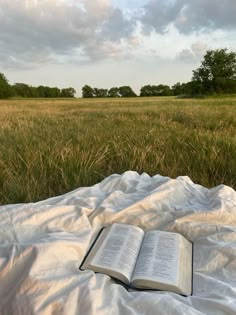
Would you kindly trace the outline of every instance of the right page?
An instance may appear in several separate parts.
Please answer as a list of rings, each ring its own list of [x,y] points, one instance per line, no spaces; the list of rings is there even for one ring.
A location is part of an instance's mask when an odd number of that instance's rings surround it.
[[[144,238],[132,278],[132,286],[139,288],[145,288],[171,291],[185,295],[190,295],[192,290],[192,244],[181,235],[177,233],[158,231],[151,231],[146,233]]]

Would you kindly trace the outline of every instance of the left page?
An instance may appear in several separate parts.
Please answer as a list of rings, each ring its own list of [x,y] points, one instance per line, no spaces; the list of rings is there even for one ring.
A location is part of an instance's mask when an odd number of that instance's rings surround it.
[[[94,255],[86,269],[90,269],[96,272],[104,273],[114,277],[128,284],[130,281],[136,262],[137,257],[144,237],[144,233],[142,229],[131,225],[114,223],[109,229],[97,251]]]

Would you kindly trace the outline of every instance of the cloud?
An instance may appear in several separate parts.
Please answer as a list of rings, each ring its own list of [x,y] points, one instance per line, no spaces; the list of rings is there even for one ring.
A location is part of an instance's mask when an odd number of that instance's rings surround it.
[[[107,59],[126,58],[135,54],[139,46],[149,50],[153,49],[160,51],[162,47],[148,46],[148,39],[152,33],[160,34],[163,38],[171,33],[172,27],[187,38],[199,32],[208,33],[213,30],[236,30],[236,0],[144,0],[132,1],[125,7],[126,1],[122,1],[122,5],[118,6],[118,0],[0,0],[0,66],[7,68],[30,68],[48,63],[62,63],[70,61],[82,63]],[[189,60],[197,58],[201,47],[196,46],[183,50],[178,55],[179,60]],[[170,48],[174,50],[174,46]]]
[[[182,23],[176,23],[177,28],[184,33],[187,33],[200,30],[205,31],[220,29],[223,30],[227,30],[236,29],[236,0],[210,0],[206,1],[202,0],[196,0],[185,6],[179,16],[186,17],[186,20]]]
[[[207,49],[207,44],[205,42],[198,41],[191,45],[192,51],[196,57],[201,58],[202,58],[205,53]]]
[[[184,63],[188,63],[190,64],[199,62],[203,57],[208,47],[206,43],[199,41],[194,43],[193,43],[189,49],[184,49],[179,53],[177,54],[176,59],[176,60],[181,62]]]
[[[166,0],[159,0],[161,1],[155,0],[150,0],[143,8],[143,13],[141,19],[140,18],[143,28],[144,32],[147,33],[151,32],[153,30],[157,32],[158,33],[164,33],[169,30],[168,29],[169,24],[175,21],[182,7],[182,1],[177,1],[172,3]]]
[[[1,22],[0,35],[0,63],[6,67],[29,67],[54,60],[59,61],[71,58],[78,61],[89,60],[97,60],[101,58],[107,58],[119,53],[118,47],[120,42],[125,39],[129,40],[135,27],[134,23],[126,19],[120,9],[113,8],[109,0],[83,0],[79,1],[73,0],[0,0],[0,18]]]
[[[163,33],[167,31],[170,24],[174,24],[175,26],[181,33],[188,34],[195,32],[207,32],[220,29],[223,30],[229,30],[236,29],[236,0],[160,0],[150,0],[143,8],[143,14],[141,18],[144,32],[151,31],[153,30],[159,33]]]

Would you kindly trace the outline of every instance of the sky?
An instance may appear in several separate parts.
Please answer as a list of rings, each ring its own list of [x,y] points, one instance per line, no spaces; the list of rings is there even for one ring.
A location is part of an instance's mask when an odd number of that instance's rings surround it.
[[[43,85],[62,87],[74,87],[80,96],[82,86],[87,84],[93,87],[108,88],[115,86],[130,85],[137,93],[145,84],[165,84],[172,85],[178,82],[186,82],[191,80],[193,70],[199,67],[202,59],[207,50],[221,48],[227,48],[232,51],[236,51],[236,0],[63,0],[0,0],[0,72],[4,73],[11,84],[21,82],[36,86]]]

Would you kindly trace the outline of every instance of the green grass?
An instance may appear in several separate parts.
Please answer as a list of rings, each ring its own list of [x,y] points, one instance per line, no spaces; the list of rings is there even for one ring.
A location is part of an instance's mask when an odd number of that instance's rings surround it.
[[[187,175],[195,182],[208,187],[212,187],[223,183],[236,189],[236,99],[230,97],[198,100],[190,99],[156,98],[69,100],[18,100],[0,101],[0,204],[30,202],[40,200],[67,192],[81,186],[89,186],[114,173],[121,173],[127,170],[134,170],[140,173],[145,172],[151,175],[160,174],[174,178],[180,175]]]

